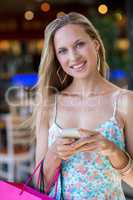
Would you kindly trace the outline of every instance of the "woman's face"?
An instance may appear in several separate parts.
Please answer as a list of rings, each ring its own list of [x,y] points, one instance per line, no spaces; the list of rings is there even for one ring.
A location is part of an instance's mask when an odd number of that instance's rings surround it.
[[[54,38],[54,45],[56,56],[60,64],[65,72],[70,75],[76,78],[76,77],[79,78],[88,77],[92,72],[96,72],[97,54],[99,48],[99,44],[97,40],[92,40],[83,27],[79,25],[72,24],[68,24],[56,31]]]

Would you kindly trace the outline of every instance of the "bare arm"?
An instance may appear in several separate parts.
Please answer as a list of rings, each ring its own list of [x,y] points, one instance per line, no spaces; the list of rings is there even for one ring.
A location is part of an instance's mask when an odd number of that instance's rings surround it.
[[[48,147],[48,132],[49,126],[50,112],[50,108],[49,106],[47,107],[42,107],[39,108],[40,112],[38,110],[38,114],[36,122],[36,163],[40,162],[41,159],[45,158],[44,161],[44,171],[45,191],[47,191],[47,187],[51,181],[52,181],[55,174],[56,170],[60,165],[62,161],[62,160],[66,160],[76,153],[76,149],[70,145],[74,142],[75,142],[75,139],[71,138],[65,138],[57,137],[56,139],[51,146]],[[51,111],[52,113],[54,109],[51,106]]]
[[[36,122],[36,163],[37,165],[40,161],[40,160],[44,159],[44,178],[46,189],[47,187],[47,186],[51,181],[53,176],[54,176],[56,168],[58,167],[61,161],[57,158],[56,154],[48,149],[48,137],[49,119],[49,111],[47,107],[41,107],[41,105],[38,109],[38,112]]]
[[[127,112],[125,114],[126,118],[125,116],[125,126],[126,146],[128,152],[132,158],[133,160],[133,92],[129,92],[126,97],[125,99],[127,103],[126,108]],[[128,175],[124,178],[123,179],[126,183],[133,187],[133,167],[132,165],[132,170],[129,175]]]
[[[122,103],[122,110],[125,123],[125,135],[126,149],[128,153],[129,153],[133,160],[133,92],[130,91],[123,95],[121,103]],[[119,149],[116,149],[116,150],[113,155],[109,157],[112,164],[115,168],[117,168],[121,169],[127,165],[128,161],[128,159],[125,153]],[[129,174],[123,177],[122,178],[124,182],[125,182],[132,187],[133,187],[133,166],[132,169]]]

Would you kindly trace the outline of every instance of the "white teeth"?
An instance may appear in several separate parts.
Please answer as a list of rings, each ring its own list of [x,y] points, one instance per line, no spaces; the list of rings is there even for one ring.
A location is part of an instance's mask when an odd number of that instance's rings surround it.
[[[71,66],[75,69],[82,67],[84,63],[81,63],[83,64],[73,66]]]

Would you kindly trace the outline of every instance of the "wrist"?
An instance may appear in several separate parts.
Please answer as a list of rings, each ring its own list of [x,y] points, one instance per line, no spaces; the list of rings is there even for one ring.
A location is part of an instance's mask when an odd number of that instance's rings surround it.
[[[112,165],[115,170],[117,170],[121,177],[124,177],[130,174],[130,173],[133,169],[133,161],[131,157],[128,152],[120,150],[119,148],[116,152],[115,150],[111,159],[110,157],[111,163]],[[114,163],[113,158],[115,159],[116,157],[117,162],[115,162]]]
[[[56,165],[56,167],[59,167],[62,161],[55,152],[53,152],[50,148],[47,152],[46,157],[47,160],[51,161],[52,160],[54,165]]]
[[[125,152],[118,148],[114,148],[114,149],[111,155],[109,156],[108,156],[111,163],[113,167],[114,168],[120,170],[118,169],[122,169],[126,167],[128,163],[129,159],[125,153]]]
[[[128,160],[127,165],[126,163],[125,167],[118,169],[117,170],[122,177],[124,177],[130,174],[130,173],[133,169],[133,161],[129,153],[125,151],[124,152],[124,153],[126,156]]]

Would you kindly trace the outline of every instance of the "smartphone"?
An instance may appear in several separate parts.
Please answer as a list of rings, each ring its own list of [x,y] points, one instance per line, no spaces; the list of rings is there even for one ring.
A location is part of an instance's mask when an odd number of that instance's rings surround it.
[[[76,139],[80,138],[80,133],[78,129],[79,128],[66,128],[65,130],[64,128],[60,134],[61,137],[76,138]]]

